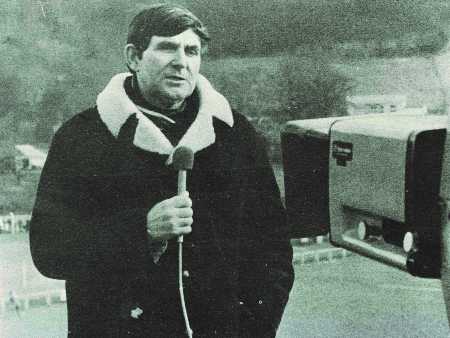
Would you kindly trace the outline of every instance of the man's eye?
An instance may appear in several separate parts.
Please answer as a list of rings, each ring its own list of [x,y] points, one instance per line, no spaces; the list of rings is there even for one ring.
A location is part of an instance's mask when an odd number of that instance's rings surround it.
[[[199,54],[199,49],[195,47],[191,47],[193,48],[187,48],[186,50],[186,54],[192,56],[200,55]]]

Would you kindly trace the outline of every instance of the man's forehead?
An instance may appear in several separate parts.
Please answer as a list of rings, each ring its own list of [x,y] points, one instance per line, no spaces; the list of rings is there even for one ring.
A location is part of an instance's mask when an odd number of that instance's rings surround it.
[[[150,45],[154,45],[165,42],[170,43],[188,45],[196,45],[200,46],[201,45],[201,41],[199,36],[191,29],[188,29],[176,35],[172,36],[160,36],[156,35],[152,36],[151,40],[150,41]]]

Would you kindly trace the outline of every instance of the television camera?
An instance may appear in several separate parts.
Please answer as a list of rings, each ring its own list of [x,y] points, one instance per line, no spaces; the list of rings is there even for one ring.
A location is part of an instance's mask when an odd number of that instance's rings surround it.
[[[443,166],[447,129],[447,116],[392,113],[378,114],[290,121],[286,124],[281,136],[285,185],[285,201],[292,232],[292,238],[309,237],[329,234],[332,244],[398,268],[420,277],[439,278],[442,258],[442,229],[447,223],[447,212],[446,199],[440,198],[441,182],[448,179],[443,177]]]

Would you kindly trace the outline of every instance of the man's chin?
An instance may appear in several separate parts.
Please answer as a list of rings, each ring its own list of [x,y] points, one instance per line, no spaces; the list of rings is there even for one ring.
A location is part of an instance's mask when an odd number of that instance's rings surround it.
[[[190,90],[171,90],[165,92],[164,95],[169,101],[178,102],[184,101],[187,98],[192,95],[192,91]]]

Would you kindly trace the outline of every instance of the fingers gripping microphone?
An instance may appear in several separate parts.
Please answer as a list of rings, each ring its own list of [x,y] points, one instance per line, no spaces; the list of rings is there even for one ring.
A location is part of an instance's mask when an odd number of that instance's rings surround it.
[[[190,148],[186,147],[180,147],[175,150],[173,157],[173,165],[174,169],[178,171],[178,195],[180,195],[186,191],[186,178],[187,170],[193,169],[194,156],[193,152]],[[183,236],[180,235],[177,240],[179,244],[178,257],[178,270],[179,290],[184,320],[185,320],[186,331],[189,338],[193,338],[193,332],[190,326],[185,302],[183,284],[182,270],[183,266],[182,261]]]

